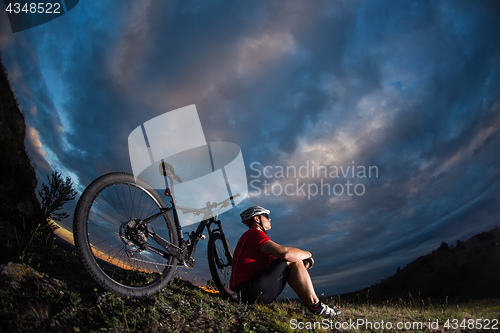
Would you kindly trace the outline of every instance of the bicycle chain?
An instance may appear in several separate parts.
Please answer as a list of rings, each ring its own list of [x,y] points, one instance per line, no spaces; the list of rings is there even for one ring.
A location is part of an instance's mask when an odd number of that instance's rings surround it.
[[[170,264],[166,264],[154,262],[149,261],[141,259],[133,258],[129,257],[129,260],[133,260],[141,262],[148,264],[151,264],[155,266],[161,266],[168,267],[166,266],[173,267],[179,267],[183,265],[175,264],[176,265]]]
[[[166,264],[149,261],[142,259],[131,257],[127,255],[127,256],[129,260],[133,260],[141,262],[148,264],[151,264],[155,266],[174,267],[185,267],[191,269],[193,268],[194,264],[194,263],[191,265],[187,265],[186,263],[182,262],[180,262],[176,264]]]

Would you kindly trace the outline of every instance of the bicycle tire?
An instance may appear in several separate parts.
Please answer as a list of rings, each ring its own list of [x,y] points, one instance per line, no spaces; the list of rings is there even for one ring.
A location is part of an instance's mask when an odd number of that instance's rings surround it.
[[[231,266],[233,255],[233,250],[223,234],[216,232],[210,238],[208,244],[207,254],[210,272],[211,272],[212,278],[221,296],[228,299],[236,299],[236,293],[229,288],[229,284],[231,275]],[[227,246],[228,252],[225,249]]]
[[[133,220],[138,221],[154,214],[167,206],[156,190],[143,180],[130,174],[117,172],[104,175],[93,181],[83,192],[76,206],[73,223],[74,238],[76,250],[88,273],[97,283],[105,289],[122,296],[143,297],[157,293],[169,283],[176,269],[177,259],[173,257],[166,258],[148,249],[142,248],[131,240],[127,223]],[[178,230],[170,213],[167,213],[147,224],[146,228],[153,228],[156,233],[178,247]],[[150,237],[147,242],[156,247],[160,248]],[[147,235],[146,231],[141,235]]]

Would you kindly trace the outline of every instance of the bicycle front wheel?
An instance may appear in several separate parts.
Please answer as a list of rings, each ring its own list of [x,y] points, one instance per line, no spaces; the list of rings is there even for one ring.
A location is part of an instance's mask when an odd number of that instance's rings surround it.
[[[236,299],[236,293],[232,291],[229,287],[232,266],[233,250],[223,234],[218,233],[214,233],[210,238],[208,245],[208,261],[211,274],[214,282],[221,295],[226,298],[232,299]]]
[[[160,208],[167,208],[166,204],[157,191],[144,181],[129,174],[123,173],[112,173],[100,177],[91,183],[83,193],[78,202],[75,212],[73,224],[75,246],[80,258],[88,272],[98,284],[109,291],[125,296],[148,296],[158,292],[172,279],[178,261],[174,257],[161,255],[156,251],[152,251],[150,245],[156,248],[162,248],[148,237],[148,232],[152,231],[178,247],[178,232],[170,212],[164,214],[147,224],[142,222],[146,218],[160,212]]]

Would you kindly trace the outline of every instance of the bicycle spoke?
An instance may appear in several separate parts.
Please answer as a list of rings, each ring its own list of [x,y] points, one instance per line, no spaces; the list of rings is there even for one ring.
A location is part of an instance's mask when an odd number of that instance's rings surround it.
[[[106,193],[104,193],[101,199],[107,203],[114,210],[118,216],[119,217],[113,218],[109,218],[99,215],[96,211],[99,209],[92,210],[93,213],[98,216],[111,223],[114,219],[117,223],[117,226],[127,218],[125,217],[120,217],[120,215],[122,215],[121,211],[117,208],[116,207],[112,199],[110,198],[106,198]],[[105,206],[96,200],[95,202],[96,206],[100,207],[102,211],[107,211]],[[107,213],[110,214],[111,212]]]

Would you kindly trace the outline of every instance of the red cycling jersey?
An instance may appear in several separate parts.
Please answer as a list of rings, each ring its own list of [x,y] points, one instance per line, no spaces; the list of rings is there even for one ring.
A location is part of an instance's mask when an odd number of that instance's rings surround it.
[[[247,231],[243,234],[238,242],[234,252],[234,256],[232,262],[232,273],[230,281],[230,287],[233,291],[240,284],[249,280],[265,268],[272,260],[276,259],[274,256],[266,254],[260,251],[263,244],[264,244],[271,239],[260,229],[252,228]]]

